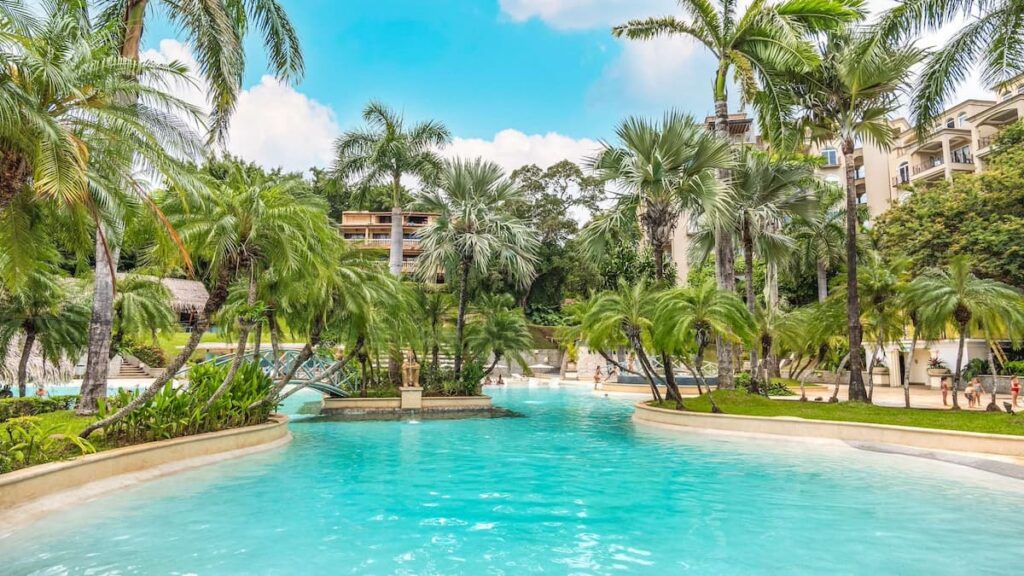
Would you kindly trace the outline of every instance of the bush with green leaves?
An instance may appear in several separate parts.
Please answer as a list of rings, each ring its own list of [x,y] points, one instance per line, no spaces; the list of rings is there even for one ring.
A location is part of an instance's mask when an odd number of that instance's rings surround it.
[[[472,396],[480,394],[480,383],[484,376],[484,366],[478,362],[469,362],[463,366],[462,377],[456,380],[453,369],[447,368],[439,368],[429,367],[421,372],[420,381],[426,395],[439,396]]]
[[[0,423],[0,474],[37,464],[65,459],[84,454],[95,452],[94,445],[76,435],[60,432],[57,425],[43,426],[39,418],[34,416],[22,416]]]
[[[43,398],[32,397],[0,399],[0,423],[11,419],[26,416],[31,416],[53,412],[73,409],[77,404],[79,395],[66,395]]]
[[[771,378],[767,390],[768,396],[791,396],[796,394],[791,390],[781,381],[777,379]],[[734,380],[737,388],[745,390],[750,393],[755,394],[759,393],[754,387],[750,372],[742,372],[735,375]]]
[[[978,376],[991,373],[988,362],[986,360],[979,358],[974,358],[969,361],[964,368],[962,374],[962,380],[967,381]]]
[[[1003,367],[1002,374],[1007,375],[1013,375],[1024,376],[1024,360],[1018,360],[1016,361],[1010,361],[1006,363]]]
[[[175,388],[170,381],[152,399],[120,421],[105,429],[106,437],[115,442],[128,444],[165,439],[250,425],[266,422],[273,407],[264,403],[253,409],[248,407],[268,395],[273,385],[272,380],[254,363],[249,362],[241,365],[228,391],[207,408],[206,404],[225,377],[228,365],[198,364],[190,367],[187,387]],[[138,393],[120,389],[116,395],[101,401],[99,415],[101,419],[113,413],[134,399]]]
[[[128,354],[132,355],[144,364],[153,368],[164,368],[167,364],[167,359],[165,351],[158,346],[132,342],[127,350]]]

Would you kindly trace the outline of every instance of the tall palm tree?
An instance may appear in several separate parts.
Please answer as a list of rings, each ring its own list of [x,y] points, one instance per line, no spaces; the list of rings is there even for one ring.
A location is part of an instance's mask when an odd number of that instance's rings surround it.
[[[907,288],[908,298],[917,304],[922,321],[929,325],[952,325],[958,333],[958,348],[952,397],[953,409],[959,409],[957,392],[961,384],[964,344],[968,333],[972,327],[982,332],[995,327],[994,322],[999,318],[1007,319],[1016,324],[1020,322],[1024,313],[1022,297],[1016,289],[995,280],[978,278],[971,270],[969,260],[962,255],[951,259],[946,267],[929,271],[914,279]]]
[[[613,35],[636,40],[647,40],[662,36],[682,35],[692,38],[705,47],[717,61],[713,92],[715,131],[723,139],[729,139],[728,79],[731,72],[738,78],[743,102],[753,103],[763,133],[772,143],[782,143],[789,113],[785,105],[785,84],[780,78],[780,73],[809,70],[816,66],[818,59],[808,40],[815,34],[833,29],[862,16],[858,4],[835,0],[787,0],[778,3],[756,2],[749,4],[742,15],[738,15],[736,2],[729,0],[678,0],[679,5],[687,18],[681,19],[671,16],[633,20],[612,29]],[[735,290],[734,255],[734,238],[725,230],[715,230],[715,259],[717,283],[721,289]],[[731,387],[733,366],[731,345],[721,340],[717,345],[719,382],[726,387]],[[721,167],[719,177],[724,183],[730,179],[728,168]]]
[[[465,348],[464,333],[471,273],[501,272],[508,282],[522,289],[528,287],[534,276],[539,244],[535,230],[525,222],[511,215],[510,206],[523,200],[523,192],[508,179],[497,164],[479,158],[469,161],[458,159],[445,162],[437,180],[437,187],[419,195],[413,205],[418,209],[439,214],[435,222],[424,228],[420,234],[422,254],[417,261],[417,275],[425,281],[434,281],[439,270],[443,270],[447,279],[456,281],[459,287],[458,306],[455,330],[454,371],[457,379],[461,376]]]
[[[694,343],[695,352],[692,365],[699,382],[707,387],[702,367],[706,348],[717,335],[741,342],[749,342],[755,334],[755,323],[753,317],[745,308],[743,303],[733,292],[720,290],[712,282],[705,282],[695,286],[671,289],[660,297],[656,312],[654,326],[656,337],[665,341],[690,341]],[[721,412],[714,399],[710,392],[708,396],[714,413]],[[681,396],[677,401],[677,407],[682,408]]]
[[[109,42],[124,60],[139,62],[145,24],[153,13],[163,15],[184,35],[198,64],[197,72],[208,86],[207,98],[210,104],[209,133],[210,141],[223,141],[240,92],[245,66],[244,42],[254,27],[259,34],[267,55],[268,67],[283,81],[298,81],[304,73],[304,63],[297,34],[284,9],[277,0],[214,0],[182,2],[175,0],[100,0],[95,25],[100,29],[114,31]],[[96,237],[96,271],[88,355],[82,389],[90,398],[105,395],[110,344],[114,291],[114,275],[119,259],[119,245],[115,240],[110,247],[104,236],[104,228],[98,227]],[[143,95],[125,95],[122,103],[131,108],[147,101]],[[116,218],[107,229],[115,238],[121,225]],[[126,71],[125,77],[139,79],[143,75]]]
[[[706,255],[714,245],[714,230],[731,228],[731,234],[740,238],[745,268],[745,296],[748,312],[755,317],[757,309],[754,286],[754,257],[759,253],[765,261],[778,262],[787,256],[794,242],[782,232],[783,224],[794,217],[809,217],[814,207],[815,199],[805,191],[813,176],[811,168],[806,164],[768,155],[751,149],[744,148],[739,151],[737,166],[733,171],[732,185],[726,192],[729,209],[707,212],[700,221],[703,225],[691,247],[700,256]],[[759,343],[753,343],[750,355],[751,370],[756,382]]]
[[[816,277],[818,302],[824,302],[828,295],[828,271],[843,262],[845,255],[845,193],[840,187],[819,181],[812,187],[815,200],[815,211],[807,216],[799,216],[793,219],[790,225],[790,232],[795,242],[794,258],[790,260],[792,272],[814,268]]]
[[[401,183],[402,176],[412,176],[426,182],[434,181],[442,168],[443,162],[436,149],[450,142],[451,136],[447,128],[439,122],[430,120],[406,127],[403,116],[380,102],[371,101],[363,111],[363,119],[368,124],[366,128],[348,131],[337,139],[334,173],[342,178],[358,177],[360,187],[364,192],[374,186],[388,186],[391,192],[392,214],[391,219],[390,272],[397,277],[401,275],[403,236],[402,197],[405,191]]]
[[[797,103],[800,124],[817,142],[840,142],[846,168],[846,229],[847,307],[850,355],[850,397],[854,400],[868,400],[862,376],[863,362],[861,314],[857,288],[857,252],[858,220],[853,154],[857,140],[870,142],[884,149],[891,145],[897,130],[888,123],[888,116],[899,108],[898,98],[905,90],[911,67],[921,59],[924,52],[908,44],[893,44],[854,28],[850,27],[826,35],[819,48],[822,56],[821,65],[807,73],[791,75],[788,85]]]
[[[914,89],[910,105],[912,120],[920,133],[927,133],[958,87],[974,69],[980,69],[982,81],[989,87],[996,88],[1024,72],[1024,62],[1020,59],[1021,40],[1024,36],[1024,6],[1014,0],[987,0],[983,2],[956,0],[907,0],[899,3],[881,16],[876,24],[879,35],[892,39],[915,39],[928,30],[935,30],[957,19],[966,20],[942,48],[929,54]]]
[[[0,364],[13,338],[19,334],[23,337],[16,379],[19,396],[26,397],[27,368],[33,348],[38,345],[44,359],[57,363],[63,357],[76,359],[84,347],[88,317],[88,307],[68,279],[60,277],[54,267],[49,266],[34,271],[15,290],[7,290],[0,284]]]
[[[658,281],[673,280],[665,278],[666,255],[670,250],[673,233],[682,213],[714,198],[721,190],[715,180],[715,169],[732,166],[731,152],[728,142],[709,133],[690,116],[672,111],[665,114],[660,123],[637,117],[626,118],[616,129],[617,145],[605,143],[595,156],[587,160],[587,164],[601,180],[616,183],[623,191],[612,209],[596,218],[586,229],[586,237],[592,237],[605,232],[618,222],[641,222],[645,239],[651,246],[655,263],[655,276]]]

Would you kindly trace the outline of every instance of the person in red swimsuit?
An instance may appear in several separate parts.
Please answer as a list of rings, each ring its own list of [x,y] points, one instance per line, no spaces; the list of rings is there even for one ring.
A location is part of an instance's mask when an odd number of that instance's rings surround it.
[[[1020,383],[1019,379],[1017,375],[1013,375],[1010,381],[1011,393],[1011,400],[1013,407],[1018,407],[1018,398],[1020,391]]]

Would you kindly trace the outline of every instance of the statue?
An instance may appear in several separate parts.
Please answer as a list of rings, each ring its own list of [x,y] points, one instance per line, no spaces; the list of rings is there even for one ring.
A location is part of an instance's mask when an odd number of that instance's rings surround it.
[[[403,386],[408,387],[419,387],[419,381],[420,365],[415,360],[412,353],[408,352],[405,356],[405,359],[402,366],[402,376]]]

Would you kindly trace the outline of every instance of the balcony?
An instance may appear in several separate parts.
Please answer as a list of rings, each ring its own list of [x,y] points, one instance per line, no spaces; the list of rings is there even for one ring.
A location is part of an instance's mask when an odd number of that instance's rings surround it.
[[[390,238],[346,238],[347,241],[361,248],[374,249],[390,249],[391,243]],[[420,248],[420,241],[417,239],[406,239],[402,241],[403,251],[418,251]]]

